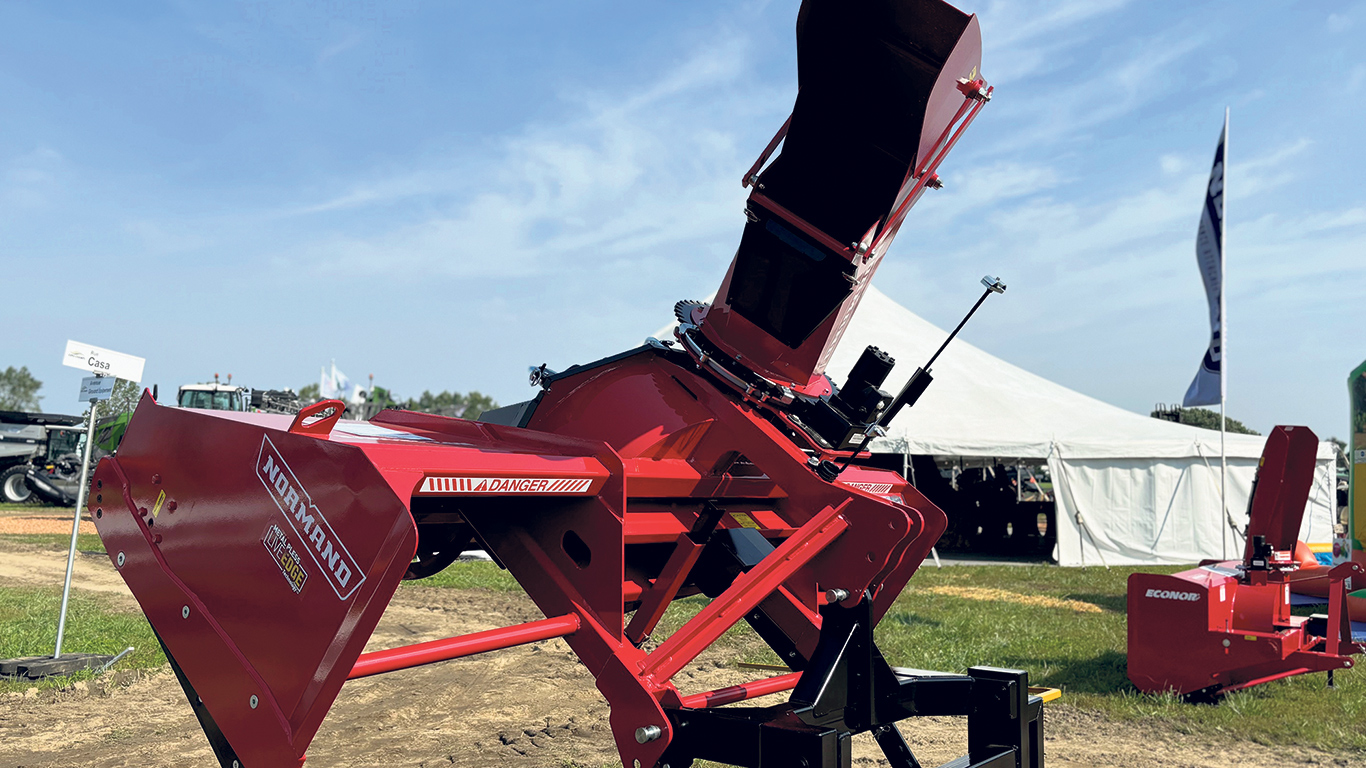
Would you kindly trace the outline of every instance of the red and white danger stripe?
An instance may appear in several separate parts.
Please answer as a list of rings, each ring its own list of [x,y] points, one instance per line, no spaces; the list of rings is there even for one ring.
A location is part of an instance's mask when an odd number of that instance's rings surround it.
[[[422,494],[469,494],[473,495],[512,494],[589,494],[593,482],[593,478],[510,478],[488,477],[427,477],[417,493]]]
[[[849,487],[871,493],[876,494],[886,494],[891,492],[893,486],[889,483],[846,482],[842,483]]]

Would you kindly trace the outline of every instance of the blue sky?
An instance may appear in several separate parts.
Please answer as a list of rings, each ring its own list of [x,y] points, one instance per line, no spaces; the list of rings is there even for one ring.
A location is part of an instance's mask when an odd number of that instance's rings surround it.
[[[4,3],[0,18],[0,263],[6,276],[0,366],[26,365],[44,381],[44,409],[75,412],[79,373],[58,364],[67,337],[147,357],[146,381],[167,390],[223,372],[252,387],[302,386],[332,359],[355,380],[370,373],[403,396],[429,389],[483,390],[505,403],[528,397],[527,365],[569,366],[628,348],[669,320],[675,299],[706,297],[719,284],[743,226],[741,175],[785,117],[795,96],[794,2],[691,2],[363,3]],[[1226,105],[1233,111],[1228,180],[1230,414],[1264,431],[1277,423],[1307,424],[1324,436],[1346,432],[1345,376],[1366,354],[1366,161],[1359,146],[1366,114],[1366,4],[1267,2],[1147,3],[1118,0],[999,1],[959,6],[980,14],[985,49],[983,69],[997,95],[940,170],[948,186],[919,203],[878,275],[877,286],[923,317],[949,328],[977,295],[980,275],[1001,274],[1011,289],[981,312],[963,337],[1004,359],[1103,400],[1140,412],[1183,396],[1209,337],[1193,246],[1203,190]]]

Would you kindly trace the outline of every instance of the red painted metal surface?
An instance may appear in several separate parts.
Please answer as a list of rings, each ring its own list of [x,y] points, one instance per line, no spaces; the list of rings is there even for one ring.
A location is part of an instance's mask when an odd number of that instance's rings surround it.
[[[796,686],[801,677],[801,673],[790,673],[760,680],[682,697],[683,706],[693,708],[708,708],[717,707],[775,693],[791,690]]]
[[[1309,619],[1291,614],[1291,578],[1298,565],[1291,557],[1273,558],[1265,565],[1256,564],[1250,548],[1243,561],[1209,562],[1200,567],[1170,575],[1134,573],[1128,580],[1128,677],[1140,691],[1211,695],[1224,693],[1299,674],[1353,667],[1352,656],[1366,649],[1352,642],[1346,607],[1348,584],[1359,581],[1366,570],[1352,562],[1328,570],[1324,578],[1329,599],[1329,614],[1322,635],[1309,632]],[[1278,548],[1293,550],[1312,480],[1319,440],[1305,427],[1279,427],[1269,434],[1257,475],[1248,536],[1264,536]]]
[[[673,738],[665,708],[710,707],[792,688],[799,673],[683,698],[671,680],[729,628],[757,611],[792,642],[791,654],[809,661],[820,635],[822,594],[845,589],[849,608],[868,595],[875,619],[885,614],[946,527],[945,514],[893,472],[852,466],[833,483],[813,470],[813,463],[844,458],[802,430],[779,397],[758,397],[687,354],[654,345],[549,377],[523,428],[388,410],[366,424],[340,420],[339,402],[320,403],[290,417],[168,409],[143,400],[116,456],[100,463],[93,506],[105,548],[245,766],[297,765],[345,680],[560,636],[590,671],[611,707],[610,723],[624,766],[656,766]],[[727,305],[733,265],[713,306],[697,312],[700,333],[735,364],[808,397],[828,396],[834,387],[823,371],[900,223],[982,104],[977,20],[952,11],[965,31],[938,43],[948,64],[925,75],[925,92],[884,95],[926,104],[921,132],[866,223],[857,222],[862,243],[844,243],[774,200],[757,184],[750,200],[840,259],[842,298],[795,347],[769,334]],[[476,545],[494,554],[550,620],[363,655],[361,650],[400,580]],[[721,509],[719,529],[755,528],[774,548],[650,653],[638,647],[674,598],[699,593],[698,563],[706,541],[688,538],[706,509]],[[745,180],[759,172],[790,129],[799,131],[796,110]],[[634,733],[648,725],[661,729],[659,738],[639,743]]]
[[[479,632],[461,636],[362,654],[353,666],[347,679],[355,679],[517,646],[573,634],[580,628],[580,619],[575,613],[514,626]]]
[[[1274,550],[1293,553],[1313,483],[1319,442],[1315,434],[1306,427],[1278,426],[1269,434],[1259,465],[1247,532],[1248,548],[1255,536],[1263,536]],[[1252,554],[1249,548],[1245,554],[1245,559]]]
[[[95,472],[90,511],[111,559],[138,600],[153,627],[199,692],[207,708],[244,763],[267,766],[294,763],[302,756],[413,557],[418,534],[402,499],[395,495],[360,449],[288,431],[289,417],[224,419],[202,412],[159,407],[145,394],[114,458],[102,461]]]

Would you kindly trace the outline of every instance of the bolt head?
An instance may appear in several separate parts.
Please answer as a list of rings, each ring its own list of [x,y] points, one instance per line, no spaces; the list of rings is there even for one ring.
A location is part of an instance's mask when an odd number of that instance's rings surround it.
[[[632,764],[634,768],[641,768],[641,763],[639,759],[634,759]]]
[[[256,709],[258,705],[259,701],[257,695],[251,695],[249,703],[251,709]]]
[[[188,619],[190,613],[190,609],[188,605],[182,607],[182,619]]]
[[[118,567],[122,567],[125,562],[125,556],[123,552],[118,552],[116,558],[116,562]]]

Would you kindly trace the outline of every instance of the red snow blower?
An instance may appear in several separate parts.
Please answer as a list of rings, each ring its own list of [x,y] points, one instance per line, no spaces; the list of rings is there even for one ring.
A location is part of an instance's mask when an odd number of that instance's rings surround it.
[[[1314,477],[1318,438],[1307,427],[1277,426],[1268,437],[1253,486],[1246,550],[1242,561],[1204,561],[1198,568],[1170,575],[1135,573],[1128,580],[1128,676],[1135,686],[1146,692],[1172,691],[1198,700],[1296,675],[1326,670],[1330,683],[1334,670],[1352,667],[1352,655],[1362,653],[1364,645],[1353,642],[1346,594],[1362,584],[1362,566],[1347,562],[1315,575],[1327,597],[1328,614],[1303,617],[1291,615],[1291,593],[1302,564],[1293,554]]]
[[[896,726],[912,716],[966,715],[968,752],[954,766],[1042,766],[1042,703],[1022,671],[981,667],[959,674],[893,669],[873,643],[873,630],[946,527],[945,515],[895,473],[850,465],[881,425],[894,399],[880,389],[894,361],[870,346],[839,389],[824,372],[827,362],[907,212],[927,189],[939,186],[936,169],[991,96],[981,73],[978,19],[937,0],[805,1],[797,23],[800,92],[790,118],[742,181],[752,187],[740,246],[713,304],[679,302],[677,340],[658,341],[561,372],[534,369],[535,399],[466,420],[390,410],[367,422],[342,421],[343,403],[324,400],[291,417],[164,408],[144,395],[116,456],[100,463],[89,506],[105,546],[150,620],[223,767],[297,766],[345,681],[551,638],[564,637],[610,704],[610,726],[626,768],[685,767],[699,758],[743,766],[831,768],[851,765],[851,736],[870,731],[897,768],[919,766]],[[361,652],[401,580],[427,578],[475,548],[485,550],[514,576],[547,618],[527,624],[383,651]],[[792,672],[716,691],[679,691],[672,678],[741,620],[778,653]],[[701,594],[711,602],[671,635],[646,644],[672,600]],[[721,706],[788,690],[787,701],[762,707]]]

